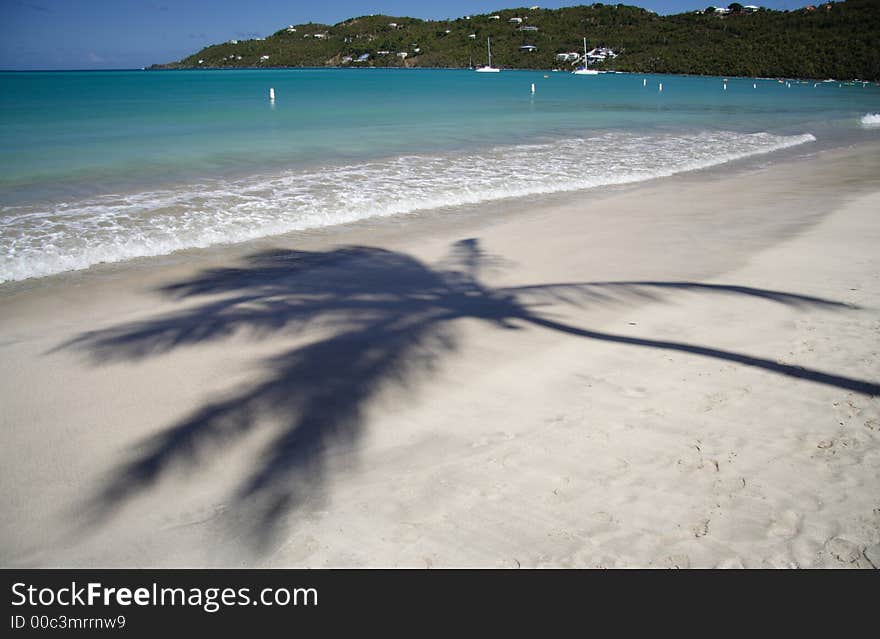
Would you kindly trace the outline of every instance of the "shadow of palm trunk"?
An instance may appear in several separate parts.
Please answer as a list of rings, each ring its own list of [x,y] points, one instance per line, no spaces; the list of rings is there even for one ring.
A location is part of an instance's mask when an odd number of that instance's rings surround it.
[[[629,345],[672,351],[733,362],[739,364],[772,372],[785,376],[840,388],[858,393],[874,396],[880,394],[880,385],[859,379],[827,373],[803,367],[784,364],[776,361],[694,344],[639,338],[576,328],[532,315],[528,320],[532,324],[557,331],[591,339]]]

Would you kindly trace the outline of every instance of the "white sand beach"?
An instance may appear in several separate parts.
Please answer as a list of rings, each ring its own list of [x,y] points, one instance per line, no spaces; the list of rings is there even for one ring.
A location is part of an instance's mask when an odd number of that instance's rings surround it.
[[[305,233],[0,287],[0,566],[66,566],[746,567],[880,567],[880,147],[866,145],[689,173],[642,184]]]

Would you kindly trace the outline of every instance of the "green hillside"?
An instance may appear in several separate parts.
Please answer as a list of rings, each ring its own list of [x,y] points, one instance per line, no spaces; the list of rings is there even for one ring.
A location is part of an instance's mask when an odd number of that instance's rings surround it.
[[[724,15],[709,11],[660,16],[635,6],[595,4],[554,10],[518,8],[450,20],[428,21],[413,18],[377,15],[355,18],[333,25],[311,23],[287,26],[267,38],[212,45],[180,61],[150,68],[316,67],[335,66],[468,67],[486,63],[486,37],[492,37],[493,65],[508,68],[550,69],[570,66],[556,61],[556,53],[582,51],[584,35],[590,48],[600,46],[612,48],[619,56],[596,66],[623,71],[743,76],[880,79],[880,7],[877,0],[849,0],[789,11],[734,12]],[[535,45],[538,51],[520,51],[522,45]],[[365,62],[354,61],[364,54],[370,55]],[[509,22],[516,17],[524,19],[521,24]],[[523,26],[537,27],[537,31],[519,29]]]

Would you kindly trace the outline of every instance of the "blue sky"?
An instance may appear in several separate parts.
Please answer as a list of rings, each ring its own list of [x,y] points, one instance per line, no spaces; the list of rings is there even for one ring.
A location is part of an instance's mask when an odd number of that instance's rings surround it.
[[[209,44],[236,38],[241,39],[267,35],[286,25],[309,21],[335,23],[350,17],[375,13],[410,16],[428,19],[449,18],[475,13],[484,13],[506,7],[529,6],[534,2],[545,8],[592,3],[586,0],[562,2],[483,0],[451,0],[440,2],[415,2],[411,0],[326,0],[322,1],[266,0],[0,0],[0,69],[71,69],[138,68],[154,63],[177,60]],[[714,3],[707,0],[631,0],[626,2],[665,14],[697,9]],[[809,3],[805,0],[765,0],[751,3],[771,8],[794,9]]]

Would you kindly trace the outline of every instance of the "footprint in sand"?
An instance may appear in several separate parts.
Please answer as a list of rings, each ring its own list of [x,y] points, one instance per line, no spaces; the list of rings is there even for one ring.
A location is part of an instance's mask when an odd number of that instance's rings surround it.
[[[842,563],[847,564],[852,564],[858,562],[862,556],[862,551],[856,544],[840,537],[835,537],[828,540],[825,544],[825,549],[833,558]]]
[[[589,516],[587,536],[594,536],[604,533],[616,531],[620,526],[620,522],[610,513],[603,511],[598,511],[590,514]]]
[[[863,554],[868,561],[874,569],[880,569],[880,544],[876,544],[872,546],[867,548],[866,548]]]
[[[774,537],[780,537],[788,539],[795,537],[800,531],[802,517],[792,510],[783,512],[779,519],[772,521],[768,530],[768,535]]]

